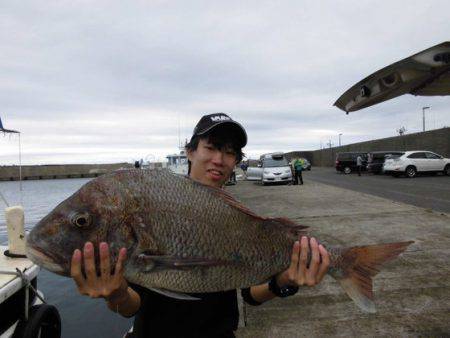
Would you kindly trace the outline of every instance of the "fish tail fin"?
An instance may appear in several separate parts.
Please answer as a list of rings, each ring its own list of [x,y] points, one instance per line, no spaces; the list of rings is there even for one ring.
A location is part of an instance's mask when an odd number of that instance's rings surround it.
[[[330,273],[340,284],[341,286],[348,295],[364,312],[375,313],[376,309],[373,300],[372,279],[379,271],[381,265],[393,259],[403,252],[413,241],[402,242],[374,245],[354,247],[343,249],[340,256],[337,259],[337,266],[331,268]]]

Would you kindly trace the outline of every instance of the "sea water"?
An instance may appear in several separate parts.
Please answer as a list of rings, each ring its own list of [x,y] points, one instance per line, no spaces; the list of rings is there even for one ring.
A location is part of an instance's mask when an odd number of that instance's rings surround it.
[[[66,338],[85,337],[122,337],[132,325],[132,319],[127,319],[110,311],[103,299],[93,299],[79,294],[72,279],[54,274],[42,269],[38,277],[38,289],[42,291],[47,302],[52,305],[56,306],[60,314],[62,323],[62,337]],[[35,224],[61,202],[75,192],[84,184],[91,179],[64,179],[23,181],[21,190],[19,182],[0,182],[0,191],[6,199],[10,206],[17,205],[23,205],[25,214],[25,228],[28,232]],[[5,203],[0,199],[0,245],[7,245],[7,232],[4,213]]]

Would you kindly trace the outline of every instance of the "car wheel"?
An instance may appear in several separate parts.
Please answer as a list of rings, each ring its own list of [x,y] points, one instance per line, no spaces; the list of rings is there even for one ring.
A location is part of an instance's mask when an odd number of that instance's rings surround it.
[[[407,177],[411,178],[415,177],[417,172],[415,167],[413,166],[409,166],[407,167],[405,172]]]
[[[345,174],[350,174],[351,172],[351,168],[349,167],[345,167],[343,171]]]
[[[446,167],[444,169],[444,174],[448,176],[450,176],[450,165],[446,165]]]

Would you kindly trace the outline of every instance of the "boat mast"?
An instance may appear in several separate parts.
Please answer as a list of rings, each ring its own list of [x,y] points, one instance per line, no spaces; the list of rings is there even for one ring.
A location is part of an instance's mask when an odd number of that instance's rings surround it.
[[[21,204],[22,204],[22,177],[21,158],[21,135],[20,131],[13,130],[4,128],[0,117],[0,132],[2,132],[5,134],[18,134],[19,148],[19,184]],[[6,203],[9,206],[4,197],[3,195],[2,198]]]

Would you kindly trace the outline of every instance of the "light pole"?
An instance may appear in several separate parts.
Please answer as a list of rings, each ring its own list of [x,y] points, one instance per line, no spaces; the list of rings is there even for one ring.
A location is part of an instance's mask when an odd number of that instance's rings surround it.
[[[425,111],[426,109],[430,109],[430,107],[426,106],[428,107],[424,107],[422,108],[423,114],[423,132],[425,132]]]
[[[341,136],[344,134],[340,133],[339,136],[339,148],[341,145]]]

